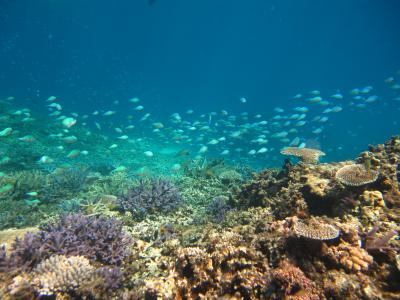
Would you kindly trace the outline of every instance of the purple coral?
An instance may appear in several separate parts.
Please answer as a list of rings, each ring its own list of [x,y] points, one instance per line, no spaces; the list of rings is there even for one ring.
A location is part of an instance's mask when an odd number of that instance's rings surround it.
[[[63,216],[58,223],[44,225],[38,233],[27,233],[23,239],[17,239],[12,246],[10,257],[10,262],[13,267],[22,267],[27,270],[31,269],[44,259],[46,259],[55,254],[70,256],[76,256],[80,255],[93,260],[108,264],[119,265],[128,254],[131,238],[122,231],[122,223],[114,219],[110,219],[103,217],[89,216],[85,216],[81,214]]]
[[[182,199],[178,190],[170,181],[162,179],[153,179],[149,181],[141,180],[138,186],[129,190],[127,194],[122,196],[118,199],[119,205],[123,211],[127,211],[137,218],[143,218],[148,214],[152,214],[158,212],[170,212],[182,203]]]
[[[207,212],[211,217],[212,220],[217,223],[221,223],[224,219],[227,212],[228,212],[233,209],[232,208],[228,203],[228,197],[224,196],[218,196],[213,198],[207,207]]]
[[[365,239],[365,247],[367,251],[372,252],[386,252],[391,250],[396,251],[396,249],[391,247],[389,244],[390,239],[398,234],[395,230],[392,230],[386,233],[381,237],[378,238],[376,235],[379,229],[379,225],[375,224],[372,230],[367,233]]]

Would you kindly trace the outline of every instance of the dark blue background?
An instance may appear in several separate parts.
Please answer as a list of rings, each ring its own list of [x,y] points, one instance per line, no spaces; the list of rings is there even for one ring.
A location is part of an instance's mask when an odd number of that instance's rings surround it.
[[[372,84],[383,93],[385,78],[393,74],[400,65],[400,1],[392,0],[280,1],[257,0],[241,1],[203,0],[199,1],[177,0],[158,0],[151,6],[144,0],[122,1],[68,1],[62,0],[4,1],[0,1],[0,97],[12,95],[29,102],[42,104],[44,99],[51,95],[59,96],[67,108],[79,112],[86,112],[101,108],[108,109],[113,100],[125,101],[134,96],[140,96],[152,112],[162,114],[161,109],[168,102],[167,114],[192,108],[204,112],[221,109],[236,112],[244,109],[237,99],[244,96],[248,99],[246,110],[271,116],[273,106],[289,106],[289,99],[296,94],[319,88],[328,95],[340,88],[344,93],[353,88]],[[355,129],[351,122],[364,124],[360,131],[359,143],[382,141],[398,130],[391,125],[398,115],[398,111],[387,117],[383,104],[376,109],[376,120],[371,123],[371,115],[359,113],[355,116],[350,112],[342,114],[337,121],[337,127],[327,132],[333,147],[336,143],[334,132],[345,133],[348,128]]]

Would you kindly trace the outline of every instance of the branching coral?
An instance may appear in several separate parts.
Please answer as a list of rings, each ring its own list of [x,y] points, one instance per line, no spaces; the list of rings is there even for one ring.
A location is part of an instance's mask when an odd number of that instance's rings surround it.
[[[33,271],[32,278],[33,276],[33,284],[39,295],[52,295],[61,292],[65,292],[74,291],[92,278],[95,272],[95,268],[90,264],[89,260],[81,256],[73,256],[69,257],[57,255],[49,258],[41,262]]]
[[[22,267],[29,270],[43,260],[49,257],[53,254],[72,255],[80,255],[90,259],[109,264],[119,264],[129,253],[130,237],[122,231],[122,224],[117,220],[94,216],[90,217],[78,214],[63,216],[58,223],[45,225],[38,233],[27,233],[23,239],[17,239],[12,246],[10,257],[10,262],[13,267]]]
[[[85,189],[85,185],[88,174],[88,169],[84,168],[70,168],[64,169],[58,169],[53,173],[49,175],[48,180],[46,192],[46,200],[51,201],[58,198],[64,198],[73,197],[77,195],[81,190]]]
[[[162,179],[153,179],[148,182],[141,180],[138,186],[128,191],[128,194],[122,196],[118,199],[119,205],[123,211],[128,211],[134,216],[140,219],[145,217],[148,214],[159,212],[170,212],[181,204],[182,200],[178,189],[169,181]]]
[[[326,154],[318,149],[306,148],[288,147],[281,150],[281,154],[295,156],[300,158],[302,162],[311,164],[315,164],[318,163],[320,156],[324,156]]]
[[[214,197],[207,207],[206,212],[210,215],[212,220],[217,223],[219,223],[223,221],[227,212],[228,212],[233,209],[232,208],[228,203],[228,197],[222,196],[216,196],[218,197]]]
[[[391,238],[397,235],[397,233],[394,229],[385,234],[381,237],[378,238],[376,235],[380,227],[376,224],[371,231],[368,232],[365,238],[365,247],[367,251],[374,252],[378,251],[381,252],[386,252],[392,250],[396,250],[388,245],[389,242]]]
[[[374,182],[378,177],[379,173],[376,171],[371,169],[367,169],[364,164],[355,164],[351,165],[347,165],[341,168],[337,171],[335,176],[338,181],[345,185],[350,186],[359,186]]]

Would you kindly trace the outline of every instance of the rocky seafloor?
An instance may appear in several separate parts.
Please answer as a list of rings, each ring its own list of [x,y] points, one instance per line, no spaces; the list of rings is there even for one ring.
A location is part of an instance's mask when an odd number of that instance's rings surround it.
[[[384,144],[372,146],[352,161],[314,164],[305,159],[295,164],[287,159],[280,170],[268,169],[250,175],[244,170],[212,161],[206,169],[189,165],[182,176],[174,179],[158,178],[131,179],[124,171],[105,175],[85,169],[65,168],[49,174],[39,171],[19,171],[1,178],[1,223],[0,242],[4,245],[0,250],[0,299],[304,299],[400,299],[400,262],[399,247],[400,195],[399,191],[400,137],[393,137]],[[31,190],[39,191],[43,198],[39,204],[23,201],[21,197]]]

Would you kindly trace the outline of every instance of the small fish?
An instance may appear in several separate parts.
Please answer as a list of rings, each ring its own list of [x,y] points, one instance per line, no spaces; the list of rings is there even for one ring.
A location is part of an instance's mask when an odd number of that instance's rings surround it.
[[[26,195],[29,196],[35,197],[38,196],[38,192],[33,191],[31,192],[27,192]]]
[[[324,122],[328,121],[329,118],[327,117],[321,117],[319,120],[319,122],[325,123]]]
[[[212,139],[212,140],[208,142],[208,144],[213,145],[215,145],[219,143],[219,141],[215,139]]]
[[[279,113],[283,113],[284,111],[285,110],[279,107],[275,107],[274,110],[275,112]]]
[[[256,154],[256,150],[253,149],[248,152],[249,155],[253,155]]]
[[[316,97],[309,98],[307,101],[310,103],[317,103],[323,100],[322,99],[320,96],[316,96]]]
[[[67,136],[63,138],[62,137],[63,142],[70,144],[74,143],[78,141],[77,137],[72,135],[73,136]]]
[[[141,105],[137,106],[134,108],[134,110],[139,111],[143,110],[145,108]]]
[[[126,167],[122,165],[120,166],[119,166],[112,170],[111,173],[114,173],[123,172],[127,170],[127,167]]]
[[[113,111],[107,111],[103,113],[103,116],[111,116],[115,114],[117,112]]]
[[[320,91],[318,90],[314,90],[309,93],[312,95],[320,95]]]
[[[154,156],[153,152],[151,151],[146,151],[142,153],[147,157],[149,157],[149,158]]]
[[[80,155],[81,151],[78,149],[74,149],[70,151],[67,155],[68,158],[75,158]]]
[[[310,110],[306,107],[298,107],[294,108],[294,110],[301,113],[305,113],[309,111]]]
[[[202,146],[201,147],[198,152],[200,154],[207,152],[208,148],[208,147],[204,145]]]
[[[52,163],[54,160],[48,156],[44,155],[45,156],[42,156],[39,160],[40,163],[47,164]]]
[[[150,115],[150,113],[147,113],[138,121],[142,122],[146,120],[147,120],[147,119]]]
[[[267,148],[263,147],[261,148],[257,151],[258,154],[262,154],[267,152],[269,150]]]
[[[141,100],[137,97],[133,97],[135,98],[132,98],[128,101],[132,103],[137,103]]]
[[[152,124],[153,126],[154,127],[158,129],[160,129],[164,127],[163,123],[159,122],[156,122]]]
[[[343,99],[343,95],[339,93],[337,93],[335,94],[330,97],[337,100],[342,100]]]
[[[67,117],[69,118],[66,118],[62,120],[62,124],[65,128],[69,128],[75,125],[77,121],[77,120],[71,117]]]
[[[111,144],[113,145],[109,146],[109,149],[114,149],[118,147],[118,145],[116,144]]]
[[[50,96],[46,101],[48,102],[52,102],[56,100],[57,98],[55,96]]]
[[[378,100],[378,96],[374,95],[371,95],[370,97],[369,95],[365,101],[365,103],[372,103],[377,101]]]
[[[30,142],[28,143],[35,141],[35,137],[31,135],[28,135],[24,136],[18,139],[21,141],[26,142]]]
[[[129,137],[127,135],[123,135],[116,138],[119,138],[117,139],[123,140],[127,140]]]
[[[13,130],[11,127],[8,127],[4,129],[5,130],[0,131],[0,137],[4,137],[8,136],[12,134]]]
[[[323,128],[321,127],[318,128],[312,131],[314,134],[318,134],[322,132]]]
[[[227,155],[231,152],[227,149],[223,150],[220,154],[221,155]]]
[[[248,100],[244,97],[241,97],[239,101],[242,103],[246,103],[247,101]]]
[[[331,108],[331,112],[336,112],[334,113],[342,111],[344,109],[340,106],[335,106]]]
[[[304,126],[306,123],[306,121],[299,121],[295,123],[295,126],[300,127],[300,126]]]

